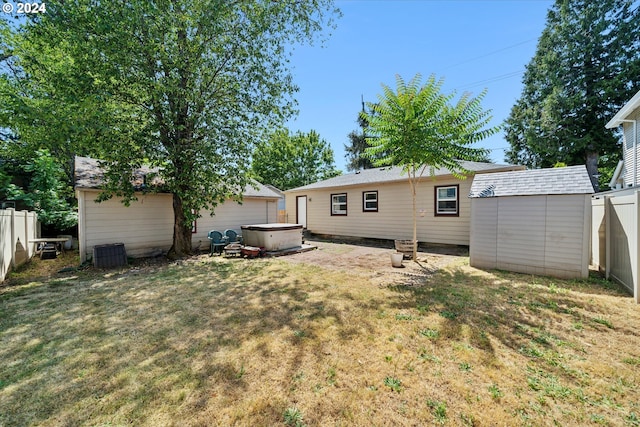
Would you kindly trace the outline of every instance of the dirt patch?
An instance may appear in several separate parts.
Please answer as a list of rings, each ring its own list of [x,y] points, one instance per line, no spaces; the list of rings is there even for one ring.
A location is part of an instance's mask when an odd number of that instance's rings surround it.
[[[317,246],[315,250],[283,257],[280,259],[293,263],[301,263],[315,265],[329,269],[346,271],[368,278],[375,284],[385,286],[393,286],[402,285],[413,286],[422,283],[440,269],[452,264],[463,262],[468,252],[466,248],[451,246],[437,246],[422,248],[417,257],[417,262],[410,260],[404,260],[401,268],[392,267],[390,255],[395,252],[391,245],[382,241],[379,247],[369,241],[359,245],[352,242],[317,240],[307,240],[306,243]]]

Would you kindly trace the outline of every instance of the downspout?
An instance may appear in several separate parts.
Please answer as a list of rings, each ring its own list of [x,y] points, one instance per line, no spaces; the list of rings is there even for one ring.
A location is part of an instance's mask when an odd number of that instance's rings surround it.
[[[633,119],[623,119],[619,122],[633,123],[633,136],[634,140],[633,145],[633,155],[634,159],[633,166],[633,176],[632,185],[634,188],[637,184],[638,157],[637,146],[638,139],[637,136],[637,120]]]

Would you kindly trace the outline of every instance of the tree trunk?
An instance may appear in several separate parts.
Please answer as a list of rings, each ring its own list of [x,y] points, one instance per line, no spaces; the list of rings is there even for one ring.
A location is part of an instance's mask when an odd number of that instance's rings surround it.
[[[599,192],[599,182],[598,165],[599,153],[591,151],[586,153],[586,164],[587,170],[593,186],[595,192]]]
[[[417,259],[417,227],[416,204],[416,192],[417,182],[415,178],[415,170],[413,173],[413,181],[410,177],[410,181],[412,192],[412,203],[413,233],[413,245],[412,258],[415,262]]]
[[[168,257],[173,259],[182,258],[191,255],[192,251],[192,238],[191,225],[188,224],[184,213],[184,208],[182,200],[180,196],[176,194],[173,194],[174,227],[173,230],[173,243],[167,255]]]

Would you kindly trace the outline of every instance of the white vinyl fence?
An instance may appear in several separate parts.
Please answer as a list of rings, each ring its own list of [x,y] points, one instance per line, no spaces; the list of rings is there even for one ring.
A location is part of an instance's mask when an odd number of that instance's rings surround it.
[[[596,196],[592,199],[592,264],[605,272],[607,279],[612,279],[623,285],[634,297],[636,303],[640,303],[639,269],[640,257],[639,235],[640,229],[640,191],[636,191],[630,194],[626,192],[620,195],[612,194]]]
[[[0,283],[4,280],[8,272],[13,269],[29,260],[35,254],[35,244],[29,242],[29,240],[36,238],[38,230],[37,215],[35,212],[17,211],[11,208],[0,210]]]

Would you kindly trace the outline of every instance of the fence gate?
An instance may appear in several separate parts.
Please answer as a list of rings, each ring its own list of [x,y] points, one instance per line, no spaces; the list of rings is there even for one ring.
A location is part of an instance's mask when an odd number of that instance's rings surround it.
[[[592,199],[592,216],[593,220],[592,229],[592,263],[605,271],[607,279],[612,279],[623,285],[634,297],[636,303],[640,303],[639,270],[639,250],[640,190],[630,194],[626,193],[621,195],[604,195],[597,199]]]

